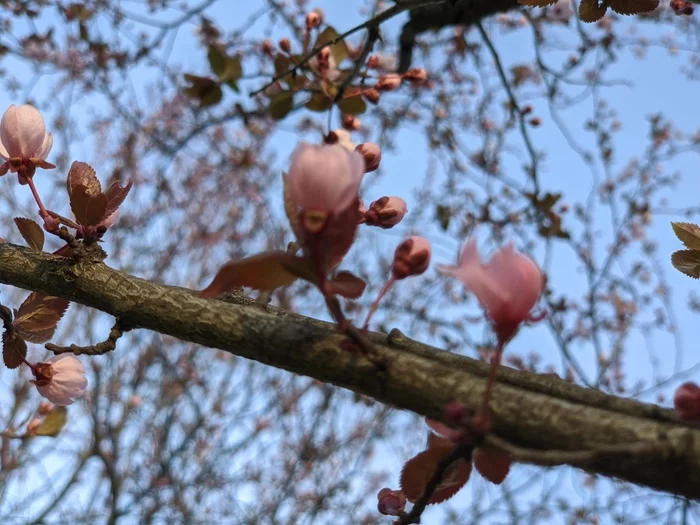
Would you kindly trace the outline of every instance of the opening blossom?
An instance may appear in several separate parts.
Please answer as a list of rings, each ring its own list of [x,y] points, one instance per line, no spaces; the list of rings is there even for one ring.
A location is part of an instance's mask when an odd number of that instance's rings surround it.
[[[25,179],[33,176],[37,167],[46,169],[55,168],[53,164],[48,163],[45,160],[52,147],[53,141],[52,134],[47,132],[43,118],[40,112],[31,105],[26,104],[18,107],[12,104],[3,115],[0,121],[0,155],[5,161],[0,167],[0,177],[8,172],[18,173],[21,182]]]
[[[438,271],[461,281],[476,297],[491,321],[500,343],[504,343],[511,339],[522,322],[533,320],[530,312],[540,297],[544,286],[544,278],[536,263],[529,258],[516,252],[511,244],[497,251],[487,263],[482,263],[476,243],[473,239],[467,243],[460,256],[457,266],[438,266]]]
[[[327,145],[316,145],[301,143],[293,153],[287,180],[290,195],[295,204],[306,216],[317,214],[322,228],[328,215],[339,215],[357,201],[359,188],[365,169],[364,157],[358,152],[350,152],[339,144]],[[308,226],[306,217],[303,222]]]
[[[55,404],[63,406],[73,404],[75,400],[83,395],[87,386],[87,381],[84,368],[80,360],[69,354],[63,354],[51,358],[46,362],[38,362],[32,369],[35,379],[30,381],[37,386],[38,393]]]

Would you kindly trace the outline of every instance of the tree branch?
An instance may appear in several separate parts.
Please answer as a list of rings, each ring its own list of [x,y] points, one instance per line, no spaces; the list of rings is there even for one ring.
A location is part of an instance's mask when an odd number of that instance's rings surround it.
[[[372,360],[361,354],[344,351],[340,344],[344,336],[335,332],[330,325],[272,307],[231,303],[200,298],[191,290],[159,285],[113,270],[100,262],[85,260],[77,262],[7,243],[0,245],[0,282],[63,298],[102,310],[118,318],[125,326],[146,329],[218,349],[370,396],[379,401],[435,419],[442,419],[444,405],[456,399],[472,411],[478,410],[485,387],[489,365],[410,341],[397,332],[369,336],[386,368],[379,371]],[[586,462],[586,470],[700,500],[700,429],[682,423],[671,411],[577,387],[556,378],[500,368],[492,399],[492,434],[522,449],[568,451],[603,450],[625,443],[639,443],[639,447],[657,450],[654,454],[595,457]]]

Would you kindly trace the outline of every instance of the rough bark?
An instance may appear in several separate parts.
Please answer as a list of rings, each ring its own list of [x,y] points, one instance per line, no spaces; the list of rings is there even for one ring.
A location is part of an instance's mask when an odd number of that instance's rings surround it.
[[[486,364],[411,341],[395,330],[392,334],[370,334],[377,354],[374,360],[340,347],[342,337],[327,324],[271,307],[258,306],[243,296],[230,302],[200,299],[191,290],[155,284],[112,269],[100,262],[84,260],[77,262],[7,243],[0,245],[0,282],[60,297],[115,315],[126,327],[146,329],[221,350],[358,392],[399,408],[438,420],[446,403],[455,399],[476,410],[485,387]],[[622,445],[657,444],[658,451],[651,454],[608,456],[577,465],[591,471],[693,498],[700,498],[700,430],[684,424],[670,410],[577,387],[552,376],[544,376],[502,368],[492,400],[494,434],[518,446],[542,450],[582,451]]]

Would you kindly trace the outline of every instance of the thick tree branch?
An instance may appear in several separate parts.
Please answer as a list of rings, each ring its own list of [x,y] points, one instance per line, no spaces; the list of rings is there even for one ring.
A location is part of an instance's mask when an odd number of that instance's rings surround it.
[[[389,336],[371,333],[376,352],[387,367],[381,370],[364,355],[343,350],[339,344],[343,336],[332,331],[331,325],[269,307],[248,304],[247,298],[232,299],[240,304],[198,298],[191,290],[159,285],[118,272],[99,262],[82,261],[74,265],[70,260],[5,243],[0,246],[0,282],[60,297],[102,310],[120,319],[125,326],[148,329],[218,349],[371,396],[379,401],[439,420],[446,404],[455,399],[476,412],[486,384],[487,365],[410,341],[396,331]],[[538,450],[583,451],[609,448],[622,444],[652,444],[659,453],[627,456],[595,456],[578,466],[599,473],[700,500],[700,430],[683,424],[668,410],[576,387],[554,377],[501,369],[492,396],[493,433],[518,447]]]

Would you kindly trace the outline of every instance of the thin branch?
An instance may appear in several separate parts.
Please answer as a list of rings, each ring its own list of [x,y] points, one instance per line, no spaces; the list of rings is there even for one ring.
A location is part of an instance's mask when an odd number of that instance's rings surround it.
[[[99,343],[87,346],[80,346],[73,344],[69,346],[61,346],[50,343],[44,345],[46,349],[55,353],[55,354],[72,353],[75,355],[102,355],[116,349],[116,344],[126,330],[121,325],[118,319],[113,326],[107,339]]]

